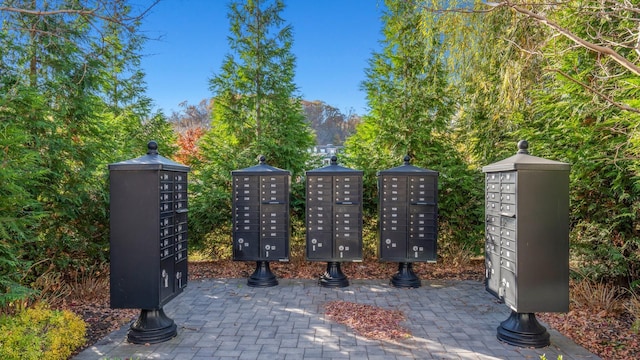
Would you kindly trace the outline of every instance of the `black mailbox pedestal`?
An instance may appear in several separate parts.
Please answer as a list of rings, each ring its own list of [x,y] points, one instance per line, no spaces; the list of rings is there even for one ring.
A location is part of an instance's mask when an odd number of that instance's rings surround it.
[[[399,261],[398,273],[393,276],[390,282],[394,287],[403,288],[417,288],[421,286],[421,281],[413,271],[413,262],[435,262],[437,247],[437,190],[438,172],[410,165],[410,158],[407,154],[404,159],[404,165],[378,172],[379,206],[379,230],[380,234],[379,255],[381,261]]]
[[[138,318],[130,327],[128,334],[128,341],[137,344],[152,344],[166,341],[177,335],[177,327],[173,320],[166,316],[163,309],[142,309]]]
[[[110,307],[141,309],[140,316],[130,328],[127,341],[139,344],[164,342],[177,335],[176,324],[165,315],[162,307],[183,291],[188,282],[187,249],[187,174],[190,168],[158,155],[158,143],[151,141],[148,145],[147,155],[135,159],[109,164],[110,188]]]
[[[569,164],[529,155],[527,141],[518,142],[519,149],[516,155],[484,167],[486,186],[485,231],[485,278],[486,290],[503,301],[512,311],[510,317],[501,323],[497,330],[497,339],[512,345],[524,347],[544,347],[550,344],[549,333],[536,319],[535,312],[568,312],[569,305]]]
[[[337,165],[337,156],[332,156],[330,165],[306,172],[306,256],[308,261],[327,261],[327,269],[319,280],[319,284],[324,287],[345,287],[349,285],[349,281],[341,270],[340,263],[347,261],[362,261],[362,171],[350,169]]]
[[[247,284],[252,287],[269,287],[278,285],[277,278],[269,268],[269,261],[274,260],[284,262],[289,261],[289,238],[290,234],[289,207],[290,185],[290,172],[267,165],[264,156],[260,156],[258,165],[243,169],[232,171],[233,185],[233,260],[240,261],[256,261],[256,268],[254,272],[249,278]]]

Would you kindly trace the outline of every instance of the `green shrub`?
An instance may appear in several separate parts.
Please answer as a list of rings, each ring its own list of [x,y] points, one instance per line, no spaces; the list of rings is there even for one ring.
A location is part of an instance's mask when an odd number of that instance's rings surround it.
[[[27,309],[13,316],[0,316],[0,358],[7,360],[18,359],[22,360],[39,359],[63,360],[69,358],[73,351],[85,343],[86,326],[82,318],[67,310],[60,311],[48,309],[45,305],[36,305],[35,307]]]

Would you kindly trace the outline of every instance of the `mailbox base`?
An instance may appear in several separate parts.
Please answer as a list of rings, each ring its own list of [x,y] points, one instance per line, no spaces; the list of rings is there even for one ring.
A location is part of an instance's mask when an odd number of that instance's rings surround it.
[[[169,340],[177,335],[177,327],[173,320],[169,318],[165,315],[164,310],[161,308],[149,310],[147,309],[142,309],[138,319],[131,325],[127,338],[130,343],[139,344],[153,344],[163,342]]]
[[[278,285],[278,281],[274,273],[270,269],[268,261],[256,261],[256,268],[253,274],[249,277],[248,282],[248,286],[255,287],[270,287]]]
[[[324,287],[345,287],[349,286],[349,282],[347,278],[341,269],[339,262],[327,262],[327,269],[324,274],[319,278],[319,284]]]
[[[421,282],[413,270],[413,263],[407,262],[400,262],[398,269],[398,273],[394,275],[390,281],[393,286],[399,288],[418,288],[421,286]]]
[[[519,313],[512,311],[508,319],[502,322],[497,329],[497,338],[502,341],[508,344],[521,347],[531,347],[538,348],[550,345],[550,336],[546,329],[537,320],[534,313]]]

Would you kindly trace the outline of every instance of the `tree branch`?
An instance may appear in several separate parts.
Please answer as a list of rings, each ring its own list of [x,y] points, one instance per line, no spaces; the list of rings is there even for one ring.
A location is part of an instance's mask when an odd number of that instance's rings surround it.
[[[94,17],[103,20],[110,22],[123,24],[124,22],[137,21],[141,19],[155,6],[161,1],[159,0],[155,0],[138,15],[122,19],[117,19],[113,17],[101,14],[98,12],[98,8],[92,9],[65,9],[49,10],[45,11],[41,10],[35,10],[12,7],[4,6],[0,6],[0,12],[9,12],[40,16],[40,17],[58,15],[63,14]]]
[[[575,35],[575,34],[543,16],[535,13],[527,9],[507,1],[499,3],[492,3],[486,2],[485,4],[492,7],[508,7],[519,13],[523,14],[557,31],[564,36],[581,46],[589,50],[603,54],[610,57],[616,62],[636,75],[640,76],[640,68],[636,65],[610,48],[592,43]]]
[[[0,6],[0,12],[4,11],[5,12],[11,12],[27,14],[39,16],[47,16],[61,14],[91,15],[93,15],[96,11],[96,9],[90,10],[67,9],[51,10],[50,11],[32,10],[12,7]]]
[[[562,70],[549,68],[547,70],[558,73],[567,79],[581,86],[586,89],[595,94],[607,102],[617,107],[622,110],[638,113],[640,113],[640,109],[634,108],[624,104],[616,102],[615,100],[608,96],[591,87],[585,83],[571,76]]]

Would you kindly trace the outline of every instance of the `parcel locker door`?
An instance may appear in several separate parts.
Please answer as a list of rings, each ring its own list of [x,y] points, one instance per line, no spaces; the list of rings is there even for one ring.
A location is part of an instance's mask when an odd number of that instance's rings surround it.
[[[286,244],[282,238],[272,237],[263,237],[261,243],[261,258],[266,261],[274,260],[277,261],[287,261],[288,259],[286,248]]]
[[[188,263],[185,258],[184,262],[183,260],[175,264],[175,287],[177,292],[179,292],[187,286],[188,280]]]
[[[491,244],[491,243],[487,241],[485,249],[485,282],[486,290],[493,294],[494,296],[498,296],[500,285],[501,276],[500,271],[500,258],[498,254],[494,250],[496,246]]]
[[[260,252],[260,232],[234,232],[233,237],[233,259],[236,260],[241,261],[245,260],[249,261],[258,260],[259,258]]]
[[[160,261],[160,277],[159,281],[160,285],[160,304],[166,303],[171,297],[174,293],[175,273],[175,262],[173,256],[169,256]]]
[[[387,261],[398,261],[402,262],[406,261],[407,249],[407,226],[394,224],[388,225],[395,220],[391,220],[385,221],[383,218],[381,227],[380,236],[381,245],[380,248],[380,259]]]
[[[331,261],[333,253],[332,249],[333,241],[331,232],[323,232],[316,231],[307,233],[307,247],[306,251],[307,259],[312,260],[327,261]]]

